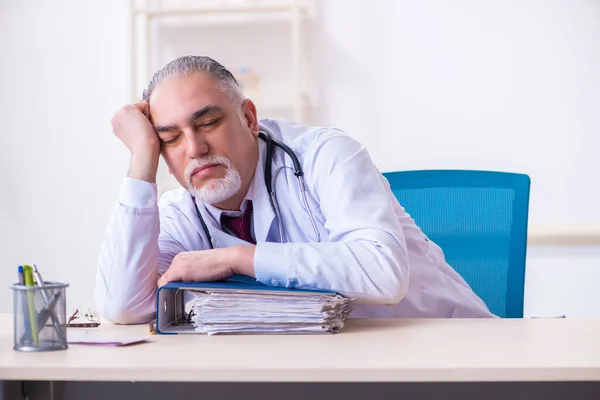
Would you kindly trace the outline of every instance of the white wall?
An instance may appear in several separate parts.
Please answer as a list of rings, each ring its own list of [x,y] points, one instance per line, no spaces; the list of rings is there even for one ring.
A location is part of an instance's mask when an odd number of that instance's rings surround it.
[[[563,315],[567,317],[600,317],[600,246],[583,246],[563,247],[529,246],[526,270],[524,317],[554,317]]]
[[[544,1],[540,0],[427,2],[326,0],[317,3],[317,20],[312,27],[316,87],[314,100],[318,102],[314,122],[342,127],[365,143],[381,170],[448,167],[527,171],[533,178],[531,221],[538,226],[600,223],[600,213],[589,214],[600,199],[595,172],[600,167],[597,155],[599,116],[594,111],[600,99],[600,23],[600,8],[596,2],[582,0]],[[129,99],[127,2],[121,0],[89,1],[65,0],[9,0],[0,2],[0,254],[5,273],[0,275],[0,288],[14,282],[14,268],[21,263],[38,263],[47,279],[70,281],[69,306],[92,305],[92,290],[100,242],[121,181],[127,170],[128,154],[110,132],[111,113]],[[526,315],[598,315],[596,290],[600,275],[600,249],[530,248],[526,293]],[[11,311],[10,290],[0,290],[0,312]]]
[[[597,108],[600,102],[600,2],[584,0],[493,0],[361,1],[332,0],[318,3],[322,20],[317,23],[314,32],[320,44],[317,49],[319,123],[341,126],[365,142],[378,165],[384,170],[445,168],[485,169],[528,173],[532,179],[530,226],[534,229],[557,229],[592,225],[600,232],[600,213],[596,212],[600,199],[600,181],[596,178],[600,167],[600,113]]]
[[[16,280],[16,265],[36,262],[46,280],[62,280],[71,283],[68,293],[69,306],[84,305],[91,306],[93,284],[99,247],[110,211],[115,201],[120,181],[127,171],[128,155],[111,133],[110,119],[114,111],[128,100],[127,45],[126,33],[128,4],[121,0],[99,1],[58,0],[50,2],[42,0],[10,0],[0,2],[0,256],[2,267],[0,278],[0,312],[12,311],[12,299],[8,285]]]

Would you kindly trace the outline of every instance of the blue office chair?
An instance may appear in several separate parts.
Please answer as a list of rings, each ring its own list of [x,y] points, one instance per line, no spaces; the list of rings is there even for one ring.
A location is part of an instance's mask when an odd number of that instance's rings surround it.
[[[461,275],[495,315],[510,318],[523,318],[524,285],[530,181],[528,175],[499,172],[450,170],[425,170],[384,173],[396,198],[427,236],[441,247],[449,264]]]

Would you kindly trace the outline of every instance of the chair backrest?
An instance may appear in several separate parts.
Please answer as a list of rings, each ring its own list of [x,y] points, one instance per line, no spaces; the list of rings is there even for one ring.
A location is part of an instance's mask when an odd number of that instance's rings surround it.
[[[523,318],[523,304],[530,179],[527,175],[501,172],[453,170],[425,170],[384,173],[396,198],[427,236],[441,247],[449,264],[461,275],[495,315],[510,318]]]

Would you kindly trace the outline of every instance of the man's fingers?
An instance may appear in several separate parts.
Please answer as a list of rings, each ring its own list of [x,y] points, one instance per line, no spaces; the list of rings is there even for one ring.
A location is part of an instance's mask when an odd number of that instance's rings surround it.
[[[150,118],[149,111],[148,102],[144,101],[140,101],[134,104],[148,119]]]
[[[202,251],[192,251],[182,252],[175,256],[169,268],[160,278],[157,283],[159,287],[171,282],[181,281],[185,282],[196,281],[213,281],[226,279],[233,275],[233,270],[220,258],[215,256],[215,250],[204,250]]]
[[[171,271],[170,269],[164,273],[160,278],[158,281],[158,287],[164,286],[166,284],[174,280],[172,276],[173,274],[169,272]]]
[[[158,288],[159,287],[163,286],[168,282],[166,278],[166,273],[159,278],[159,279],[157,283]]]
[[[173,281],[178,281],[182,280],[183,276],[183,272],[185,269],[185,265],[181,262],[181,258],[185,260],[185,256],[190,253],[181,253],[175,257],[167,271],[164,273],[158,281],[158,285],[159,287]]]

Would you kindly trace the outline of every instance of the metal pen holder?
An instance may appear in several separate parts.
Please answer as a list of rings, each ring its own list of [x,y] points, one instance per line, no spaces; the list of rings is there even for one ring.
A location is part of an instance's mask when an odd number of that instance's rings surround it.
[[[14,339],[14,350],[21,351],[45,351],[62,350],[68,348],[67,339],[66,289],[69,285],[65,283],[55,282],[45,282],[43,286],[29,286],[14,284],[11,287],[13,291]]]

